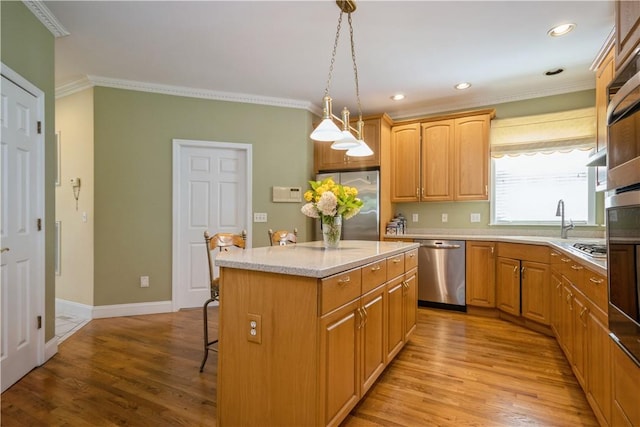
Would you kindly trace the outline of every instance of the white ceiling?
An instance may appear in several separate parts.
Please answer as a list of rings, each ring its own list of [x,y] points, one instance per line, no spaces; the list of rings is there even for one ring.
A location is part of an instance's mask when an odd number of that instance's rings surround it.
[[[386,112],[395,118],[483,106],[593,88],[596,80],[590,67],[614,26],[613,1],[383,1],[357,0],[357,10],[352,14],[362,107],[365,114]],[[61,87],[90,76],[188,88],[205,91],[222,92],[225,99],[266,99],[284,105],[309,105],[312,111],[321,105],[340,10],[332,0],[310,1],[48,1],[43,2],[71,35],[56,39],[56,87]],[[334,114],[347,105],[354,115],[356,107],[347,18],[345,13],[330,93],[334,101]],[[575,30],[562,38],[551,38],[546,33],[553,25],[576,22]],[[461,81],[469,81],[474,85],[466,91],[456,91],[452,86]],[[401,91],[407,97],[403,102],[391,102],[390,95]],[[563,67],[564,73],[549,77],[543,72]]]

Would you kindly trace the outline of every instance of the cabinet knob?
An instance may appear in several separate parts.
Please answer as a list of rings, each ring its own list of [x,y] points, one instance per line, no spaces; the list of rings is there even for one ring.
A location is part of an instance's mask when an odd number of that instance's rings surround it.
[[[604,279],[600,278],[599,279],[594,277],[590,277],[589,281],[597,285],[602,284],[604,281]]]
[[[345,276],[347,277],[341,278],[338,280],[338,284],[346,284],[350,282],[351,281],[350,276]]]
[[[379,271],[381,269],[380,265],[377,264],[375,265],[372,267],[371,266],[371,271]]]
[[[570,267],[574,270],[582,270],[583,268],[583,267],[575,264]]]

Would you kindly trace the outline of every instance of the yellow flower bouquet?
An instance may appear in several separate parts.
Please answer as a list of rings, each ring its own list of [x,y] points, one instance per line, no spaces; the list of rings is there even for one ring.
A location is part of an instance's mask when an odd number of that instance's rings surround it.
[[[321,219],[324,238],[329,247],[336,247],[340,238],[341,230],[341,222],[342,218],[347,219],[351,218],[359,212],[363,203],[357,196],[359,191],[354,187],[344,186],[340,184],[336,184],[332,177],[319,181],[309,181],[311,189],[305,192],[304,198],[307,203],[301,207],[302,213],[312,218],[317,218]]]

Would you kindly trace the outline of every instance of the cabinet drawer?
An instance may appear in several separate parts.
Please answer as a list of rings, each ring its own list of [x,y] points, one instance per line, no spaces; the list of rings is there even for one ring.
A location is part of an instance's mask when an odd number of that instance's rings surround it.
[[[562,274],[570,281],[575,285],[579,287],[582,285],[584,268],[581,264],[570,258],[566,256],[561,257],[562,264]]]
[[[404,253],[387,258],[387,275],[388,281],[404,273],[405,271]]]
[[[320,301],[321,306],[320,310],[322,315],[361,296],[361,269],[357,268],[349,271],[325,278],[321,280]]]
[[[585,267],[583,274],[583,290],[589,299],[607,314],[608,311],[607,279],[607,278]]]
[[[408,271],[415,267],[417,267],[418,263],[418,250],[416,247],[416,249],[408,251],[405,254],[405,271]]]
[[[531,261],[545,263],[550,263],[549,250],[547,246],[544,246],[528,244],[506,243],[500,242],[498,245],[498,256],[507,258]]]
[[[362,292],[363,294],[369,291],[386,282],[387,274],[387,264],[385,259],[368,264],[362,267]]]
[[[550,263],[552,270],[559,272],[561,272],[561,268],[562,262],[561,260],[563,256],[561,252],[554,250],[550,250],[549,253],[549,257]]]

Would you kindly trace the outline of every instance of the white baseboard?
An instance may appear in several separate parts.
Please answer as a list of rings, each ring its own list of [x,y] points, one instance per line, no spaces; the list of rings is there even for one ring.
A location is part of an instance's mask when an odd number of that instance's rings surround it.
[[[55,301],[55,305],[56,315],[63,313],[68,314],[84,319],[91,319],[94,307],[89,305],[79,303],[62,299],[56,298]]]
[[[54,356],[58,351],[58,337],[54,336],[52,339],[45,343],[44,359],[43,363],[47,362],[50,358]]]
[[[173,312],[172,301],[159,301],[155,302],[151,302],[98,306],[93,306],[92,317],[93,319],[102,318],[128,316]]]

